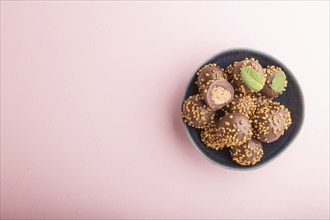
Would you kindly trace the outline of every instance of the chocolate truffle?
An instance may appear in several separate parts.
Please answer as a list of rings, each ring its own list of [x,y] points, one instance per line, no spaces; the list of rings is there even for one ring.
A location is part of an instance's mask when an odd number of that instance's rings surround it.
[[[284,122],[284,129],[287,130],[288,130],[289,126],[292,124],[291,114],[289,110],[283,105],[282,105],[278,102],[273,102],[273,105],[277,105],[279,108],[279,114],[282,118]]]
[[[203,92],[202,90],[203,98],[208,106],[214,111],[221,109],[223,107],[232,101],[234,97],[234,89],[231,84],[227,81],[223,79],[219,80],[209,81],[208,85],[205,88]]]
[[[256,104],[257,108],[263,106],[267,106],[271,104],[272,102],[272,100],[268,98],[267,98],[260,93],[257,93],[252,95],[256,98]]]
[[[222,139],[221,139],[219,134],[219,130],[214,121],[210,122],[212,123],[207,124],[205,128],[202,130],[201,135],[201,141],[208,147],[212,148],[216,150],[223,149],[223,148],[225,145],[225,144]]]
[[[207,84],[210,80],[214,80],[223,79],[224,77],[224,71],[218,66],[214,63],[212,64],[208,64],[201,68],[197,73],[198,77],[197,76],[197,81],[196,83],[200,92],[204,90]]]
[[[251,117],[254,113],[257,107],[256,98],[256,97],[250,94],[245,94],[245,95],[241,93],[236,93],[234,97],[234,100],[227,105],[223,108],[225,112],[226,113],[235,112],[239,112],[249,117]]]
[[[250,120],[244,115],[242,113],[234,112],[236,113],[231,113],[227,114],[218,121],[219,133],[220,137],[223,141],[228,147],[237,146],[241,145],[245,143],[252,138],[252,128]]]
[[[285,73],[282,71],[280,67],[271,66],[267,66],[264,70],[264,72],[266,75],[266,82],[262,90],[260,91],[265,97],[270,98],[275,98],[277,97],[284,92],[286,87],[287,87],[287,82]]]
[[[205,103],[202,98],[201,94],[196,94],[198,95],[191,96],[186,100],[183,102],[182,116],[185,122],[187,122],[189,126],[190,126],[201,129],[203,128],[214,119],[215,115],[215,112],[210,109]]]
[[[233,161],[243,166],[255,165],[256,163],[260,161],[263,155],[263,148],[261,142],[255,139],[250,139],[252,140],[248,140],[245,144],[238,146],[231,147],[230,151]]]
[[[229,64],[231,65],[227,66],[224,72],[225,72],[224,76],[227,81],[231,81],[232,79],[233,72],[234,68],[237,64],[239,62],[235,61],[237,62],[234,62],[234,64]]]
[[[249,59],[245,58],[246,59],[237,63],[236,64],[233,70],[232,81],[232,83],[237,91],[244,93],[253,92],[259,92],[263,87],[265,83],[266,79],[263,73],[263,70],[261,66],[258,62],[258,61],[253,58]]]
[[[287,130],[291,123],[291,117],[289,112],[284,106],[279,103],[275,102],[271,102],[268,106],[264,106],[258,107],[254,114],[252,119],[253,121],[253,126],[254,136],[258,139],[263,142],[270,143],[275,141],[284,134],[285,130]]]

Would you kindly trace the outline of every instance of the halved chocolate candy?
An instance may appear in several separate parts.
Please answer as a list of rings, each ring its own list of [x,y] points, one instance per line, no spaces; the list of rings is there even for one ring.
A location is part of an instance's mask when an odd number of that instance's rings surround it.
[[[224,80],[215,80],[213,81],[209,81],[209,82],[202,93],[203,94],[203,98],[208,106],[214,111],[218,110],[225,106],[229,103],[234,99],[234,89],[228,81]]]

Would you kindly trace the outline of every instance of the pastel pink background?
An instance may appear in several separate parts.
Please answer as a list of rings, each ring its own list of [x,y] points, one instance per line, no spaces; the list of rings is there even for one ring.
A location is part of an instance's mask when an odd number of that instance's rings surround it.
[[[67,218],[241,218],[275,218],[322,219],[329,218],[329,60],[329,2],[167,2],[101,2],[50,1],[46,2],[30,1],[1,1],[1,219],[20,218]],[[212,165],[196,151],[185,135],[180,118],[180,104],[186,83],[197,66],[214,53],[227,48],[240,46],[254,48],[270,53],[282,61],[293,71],[304,91],[306,110],[304,126],[298,137],[283,155],[263,168],[247,172],[232,171]]]

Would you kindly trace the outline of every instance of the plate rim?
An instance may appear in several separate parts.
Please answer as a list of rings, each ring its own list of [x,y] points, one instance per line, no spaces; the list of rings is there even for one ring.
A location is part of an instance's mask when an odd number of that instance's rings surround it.
[[[271,55],[265,52],[256,49],[245,47],[234,47],[230,48],[224,49],[215,53],[206,59],[197,66],[189,78],[184,89],[184,91],[180,108],[182,112],[182,106],[185,100],[185,97],[189,86],[197,71],[209,60],[224,53],[234,51],[243,50],[247,52],[255,52],[270,58],[278,63],[279,63],[289,71],[291,76],[297,84],[297,87],[301,96],[301,101],[302,105],[301,114],[302,115],[301,120],[300,126],[297,128],[296,133],[291,141],[287,145],[283,147],[283,149],[269,160],[261,165],[255,166],[248,166],[236,167],[236,168],[224,165],[217,162],[208,157],[197,145],[191,136],[188,129],[189,126],[182,119],[184,129],[187,137],[198,152],[212,164],[229,170],[238,171],[251,171],[256,170],[265,166],[269,164],[279,157],[284,152],[288,149],[288,146],[292,144],[296,139],[300,132],[304,122],[305,114],[305,106],[303,94],[302,90],[298,81],[290,69],[279,60]]]

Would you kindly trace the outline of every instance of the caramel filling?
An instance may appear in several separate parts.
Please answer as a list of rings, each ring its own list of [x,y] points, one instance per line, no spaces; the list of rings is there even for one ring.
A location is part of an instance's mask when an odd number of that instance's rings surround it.
[[[212,88],[211,95],[212,99],[216,105],[218,105],[226,103],[231,97],[231,93],[227,90],[221,86],[215,86]]]

